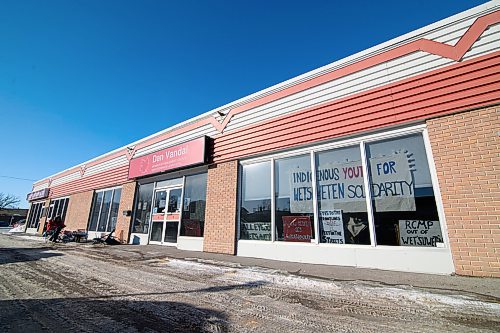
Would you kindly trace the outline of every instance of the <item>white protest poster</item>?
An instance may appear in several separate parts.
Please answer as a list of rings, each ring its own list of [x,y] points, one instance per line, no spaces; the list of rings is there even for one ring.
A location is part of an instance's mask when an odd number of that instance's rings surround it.
[[[241,225],[241,229],[242,239],[255,240],[262,240],[271,241],[271,222],[242,222]]]
[[[321,210],[327,210],[339,209],[347,212],[366,212],[366,203],[364,190],[363,171],[361,161],[351,161],[342,163],[330,163],[321,165],[317,171],[317,193],[318,199],[321,203]]]
[[[327,163],[318,166],[316,174],[317,186],[317,197],[321,205],[321,210],[330,210],[339,209],[349,212],[366,212],[366,203],[364,190],[363,173],[361,161],[351,161],[342,163]],[[313,198],[312,181],[312,172],[298,168],[293,170],[290,175],[290,205],[292,213],[312,213],[312,202]]]
[[[375,207],[378,212],[395,211],[415,211],[414,184],[406,154],[395,154],[389,156],[370,158],[370,164],[372,180],[371,184],[373,197],[375,201]]]
[[[292,170],[290,174],[290,209],[291,213],[313,213],[313,201],[312,178],[312,174],[309,170],[305,170],[301,168],[297,168]]]
[[[341,244],[345,244],[345,240],[343,223],[342,216],[342,210],[321,210],[320,213],[321,235],[321,243]]]
[[[399,220],[399,228],[400,246],[405,246],[437,247],[443,243],[443,239],[439,221],[419,220]]]

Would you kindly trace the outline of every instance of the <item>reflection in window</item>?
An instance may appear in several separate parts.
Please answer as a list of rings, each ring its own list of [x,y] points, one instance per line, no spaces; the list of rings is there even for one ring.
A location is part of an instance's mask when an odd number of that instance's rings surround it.
[[[180,236],[203,237],[204,233],[205,211],[206,203],[207,181],[207,173],[202,173],[185,177],[185,183],[181,225],[180,232]]]
[[[363,170],[359,146],[338,149],[317,153],[315,157],[318,207],[319,215],[320,242],[336,244],[370,244],[370,236],[364,186]]]
[[[425,148],[422,136],[419,134],[367,144],[367,153],[374,218],[377,244],[381,245],[408,246],[430,246],[435,247],[443,243],[443,238],[440,225]]]
[[[155,197],[153,209],[153,214],[163,214],[165,213],[166,203],[167,192],[164,190],[160,191],[155,192]]]
[[[132,229],[132,233],[148,233],[149,231],[150,219],[152,200],[154,186],[153,182],[148,184],[138,184],[138,193],[134,211],[134,221]]]
[[[169,202],[167,210],[168,213],[179,213],[180,211],[181,199],[182,189],[174,189],[169,191]]]
[[[110,232],[115,228],[121,194],[121,188],[108,190],[94,193],[93,205],[91,211],[91,215],[89,223],[89,231]]]
[[[308,155],[275,160],[275,204],[276,210],[275,214],[276,234],[276,239],[280,241],[303,242],[309,242],[315,237],[314,228],[313,199],[313,193],[311,183],[312,178],[310,156]]]
[[[38,228],[39,226],[39,221],[42,215],[44,203],[42,202],[37,202],[39,203],[34,203],[31,205],[30,214],[28,218],[27,227],[28,228]]]
[[[262,162],[243,166],[242,171],[242,196],[240,215],[240,239],[255,240],[271,240],[271,162]]]

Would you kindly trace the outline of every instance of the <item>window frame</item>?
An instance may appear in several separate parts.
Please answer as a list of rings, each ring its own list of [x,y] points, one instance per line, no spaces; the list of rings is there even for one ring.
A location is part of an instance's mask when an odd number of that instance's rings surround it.
[[[366,144],[378,141],[402,137],[414,134],[418,134],[422,136],[434,194],[443,241],[443,246],[433,247],[405,246],[405,249],[411,248],[422,250],[449,249],[449,240],[439,184],[428,132],[425,124],[420,124],[409,127],[398,128],[388,131],[380,131],[370,134],[306,147],[253,158],[240,160],[239,179],[242,180],[243,166],[261,162],[271,161],[271,199],[275,194],[275,174],[275,160],[309,154],[311,162],[313,199],[314,225],[317,231],[319,227],[319,217],[316,187],[316,166],[315,159],[316,153],[347,147],[359,146],[364,176],[363,182],[366,193],[366,201],[368,217],[368,223],[370,234],[370,245],[348,244],[336,244],[320,243],[318,235],[308,243],[294,244],[287,242],[287,244],[307,246],[313,245],[331,247],[370,248],[374,249],[379,248],[401,250],[401,246],[377,245],[376,239],[374,213],[372,203],[372,192],[366,189],[370,188],[369,166],[367,160]],[[242,181],[239,181],[237,236],[237,241],[262,243],[262,241],[240,239],[240,213],[242,201]],[[275,239],[275,200],[271,200],[271,227],[273,231],[271,240],[264,243],[283,243]]]
[[[108,233],[112,231],[107,231],[110,220],[112,209],[113,202],[115,195],[115,191],[119,189],[122,190],[122,186],[117,186],[109,188],[96,190],[95,190],[93,194],[92,203],[90,214],[87,225],[87,232],[104,233]],[[109,210],[106,215],[106,223],[104,231],[99,231],[99,223],[101,218],[104,201],[105,192],[112,191],[109,206]],[[96,223],[95,230],[90,230],[90,228],[92,221],[96,196],[102,192],[103,194],[103,198],[99,206],[98,217]],[[117,219],[119,215],[119,210],[118,208]],[[115,227],[116,229],[116,224]]]

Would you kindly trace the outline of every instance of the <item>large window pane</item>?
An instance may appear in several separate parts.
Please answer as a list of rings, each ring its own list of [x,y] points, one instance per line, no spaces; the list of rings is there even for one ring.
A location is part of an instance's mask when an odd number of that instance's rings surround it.
[[[109,213],[110,211],[112,191],[105,191],[104,194],[102,207],[100,213],[100,214],[97,231],[102,232],[106,231],[106,227]]]
[[[422,135],[419,134],[367,144],[367,153],[374,218],[377,244],[381,245],[408,246],[430,246],[434,247],[442,245],[443,238],[435,200],[429,168]]]
[[[169,191],[169,201],[167,211],[169,213],[179,213],[180,211],[181,201],[182,189],[174,189]]]
[[[121,195],[121,189],[116,189],[115,188],[111,207],[111,211],[109,220],[108,225],[106,229],[107,232],[111,232],[115,228],[118,215],[119,206]]]
[[[181,236],[203,237],[204,231],[205,212],[206,202],[207,180],[207,173],[203,173],[189,176],[186,176],[185,180],[184,195],[180,233]]]
[[[135,215],[132,231],[134,233],[148,233],[149,229],[152,200],[154,186],[153,182],[148,184],[139,184],[138,193],[134,213],[134,217]]]
[[[305,155],[301,156],[275,160],[275,203],[276,211],[275,215],[276,231],[276,239],[280,241],[303,242],[310,242],[315,236],[314,226],[313,201],[312,180],[310,155]]]
[[[321,243],[348,244],[370,244],[370,236],[364,184],[363,170],[359,146],[355,146],[323,152],[319,152],[315,156],[317,191],[320,235],[319,239]]]
[[[242,166],[242,188],[240,218],[240,239],[255,240],[271,240],[271,162],[266,162],[258,163]]]
[[[89,225],[89,231],[96,231],[99,217],[99,214],[102,202],[104,192],[98,192],[94,194],[93,206]]]

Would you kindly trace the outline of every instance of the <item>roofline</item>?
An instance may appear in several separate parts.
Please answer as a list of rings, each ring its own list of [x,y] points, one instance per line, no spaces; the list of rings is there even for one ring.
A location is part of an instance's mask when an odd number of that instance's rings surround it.
[[[305,73],[241,98],[174,125],[145,137],[83,162],[36,181],[32,184],[37,184],[70,170],[82,166],[141,143],[153,138],[174,130],[185,126],[193,122],[212,116],[217,115],[219,111],[225,114],[230,110],[237,107],[262,98],[303,82],[350,65],[357,62],[400,46],[421,38],[425,34],[429,33],[448,24],[467,19],[478,14],[486,14],[493,11],[500,6],[500,0],[493,0],[441,20],[369,48]]]

